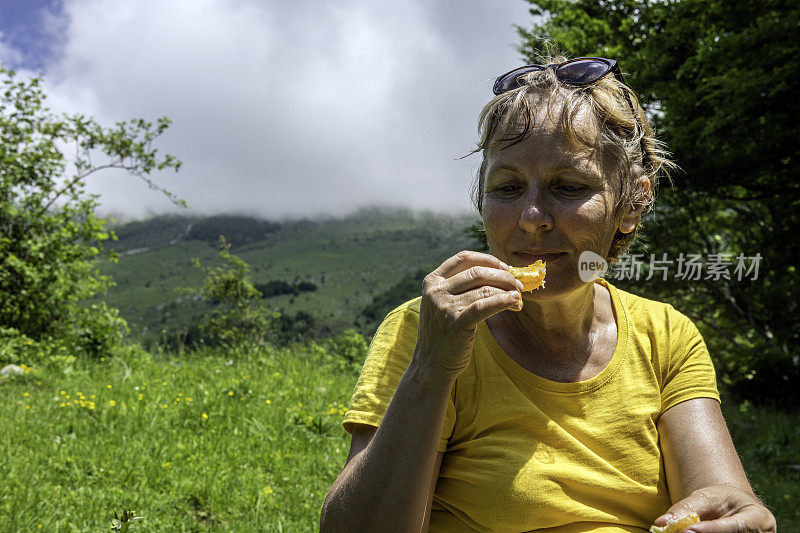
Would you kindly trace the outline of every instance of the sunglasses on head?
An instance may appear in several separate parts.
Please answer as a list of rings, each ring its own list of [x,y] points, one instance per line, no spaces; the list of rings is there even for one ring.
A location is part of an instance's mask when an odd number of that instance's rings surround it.
[[[498,95],[517,88],[524,84],[522,77],[531,72],[545,70],[549,68],[553,68],[557,79],[564,84],[579,86],[595,83],[611,72],[621,83],[625,83],[622,73],[616,60],[594,57],[582,57],[556,64],[542,65],[537,64],[520,67],[498,77],[494,84],[493,89],[494,94]]]
[[[496,79],[493,88],[494,95],[498,95],[520,87],[524,84],[523,77],[530,72],[546,70],[553,67],[556,78],[562,83],[575,86],[583,86],[592,84],[598,81],[611,72],[617,80],[624,85],[623,93],[638,129],[640,128],[636,112],[628,92],[622,72],[616,60],[596,57],[580,57],[556,64],[542,65],[534,64],[517,68],[502,75]],[[640,141],[643,164],[647,167],[649,159],[644,144],[643,135]]]

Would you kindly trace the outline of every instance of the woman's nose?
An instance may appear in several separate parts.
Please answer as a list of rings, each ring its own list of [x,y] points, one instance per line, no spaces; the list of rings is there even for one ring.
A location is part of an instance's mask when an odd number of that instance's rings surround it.
[[[520,228],[528,232],[534,232],[542,229],[547,230],[552,229],[553,225],[553,220],[548,207],[540,191],[531,189],[526,196],[526,203],[520,215],[519,224]]]

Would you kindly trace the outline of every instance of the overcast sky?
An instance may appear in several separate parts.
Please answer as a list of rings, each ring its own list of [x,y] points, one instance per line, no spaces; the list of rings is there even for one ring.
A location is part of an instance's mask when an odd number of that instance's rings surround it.
[[[490,96],[493,78],[521,64],[513,24],[529,26],[533,19],[524,0],[395,0],[387,3],[370,0],[125,0],[0,0],[0,61],[24,74],[42,72],[53,110],[90,114],[105,125],[134,117],[153,119],[166,114],[175,123],[157,145],[185,162],[180,172],[155,175],[155,180],[187,201],[195,213],[229,212],[274,217],[348,213],[363,205],[396,205],[447,212],[469,210],[468,192],[478,161],[476,156],[458,160],[475,146],[477,113]],[[101,195],[102,211],[139,217],[149,213],[178,211],[168,200],[136,179],[119,174],[94,174],[88,188]]]

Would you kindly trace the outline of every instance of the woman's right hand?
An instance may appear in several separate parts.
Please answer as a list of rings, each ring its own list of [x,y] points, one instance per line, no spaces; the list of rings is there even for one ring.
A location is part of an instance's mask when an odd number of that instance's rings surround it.
[[[495,257],[484,253],[469,251],[462,251],[447,260],[424,279],[417,344],[414,353],[414,360],[436,376],[448,380],[453,380],[467,368],[471,357],[477,325],[488,317],[506,309],[520,310],[522,306],[521,292],[524,286],[509,271],[507,265]]]

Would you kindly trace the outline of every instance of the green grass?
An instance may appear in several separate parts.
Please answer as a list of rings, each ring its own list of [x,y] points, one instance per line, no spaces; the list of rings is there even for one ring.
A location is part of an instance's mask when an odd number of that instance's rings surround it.
[[[5,422],[0,437],[0,523],[6,531],[38,531],[92,531],[108,530],[111,517],[128,507],[144,518],[134,528],[144,531],[316,531],[325,494],[343,466],[350,440],[339,424],[356,379],[355,372],[347,370],[324,350],[313,344],[286,349],[269,349],[207,352],[177,356],[154,356],[131,349],[108,361],[78,364],[68,373],[40,368],[21,376],[0,379],[0,418]],[[800,522],[800,430],[797,413],[725,402],[726,419],[753,486],[774,513],[783,531]]]
[[[324,496],[345,462],[350,440],[339,424],[356,378],[354,373],[342,373],[324,351],[312,347],[291,351],[266,349],[246,354],[206,353],[159,359],[129,351],[129,355],[100,363],[83,365],[68,373],[40,370],[0,382],[0,416],[4,422],[0,440],[0,476],[0,525],[12,531],[86,531],[108,530],[112,515],[128,507],[144,518],[136,526],[143,531],[312,531],[316,529]]]

